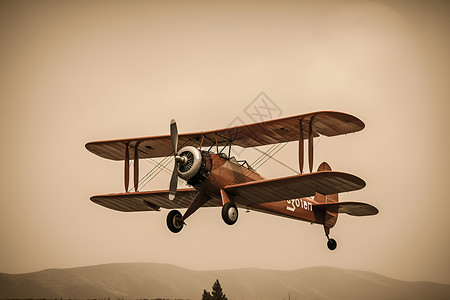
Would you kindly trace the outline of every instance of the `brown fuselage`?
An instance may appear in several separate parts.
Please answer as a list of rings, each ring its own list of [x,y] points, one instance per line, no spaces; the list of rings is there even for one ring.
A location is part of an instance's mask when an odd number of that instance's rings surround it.
[[[229,185],[237,184],[266,179],[261,176],[257,172],[243,166],[233,159],[229,159],[210,152],[212,163],[211,173],[201,185],[204,194],[208,197],[224,201],[220,190]],[[266,203],[246,205],[239,205],[240,207],[279,216],[287,217],[312,223],[325,224],[325,212],[313,209],[313,204],[319,203],[310,198],[296,198],[294,199],[281,199],[278,201]],[[230,195],[231,201],[233,195]]]

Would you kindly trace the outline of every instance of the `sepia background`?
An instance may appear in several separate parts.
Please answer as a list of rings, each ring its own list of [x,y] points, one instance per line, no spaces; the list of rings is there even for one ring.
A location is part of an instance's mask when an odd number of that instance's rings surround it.
[[[227,269],[249,267],[288,270],[314,266],[328,266],[371,271],[398,279],[415,281],[422,280],[450,283],[448,171],[450,166],[449,152],[450,4],[445,1],[172,1],[0,1],[0,101],[1,149],[0,272],[14,273],[116,262],[149,262],[168,263],[196,270]],[[265,101],[276,105],[277,111],[265,111],[265,117],[288,116],[320,110],[335,110],[354,114],[366,123],[364,131],[346,136],[316,139],[315,169],[325,159],[333,169],[355,174],[367,181],[367,187],[360,191],[341,195],[340,199],[369,202],[381,210],[377,216],[360,218],[341,215],[330,235],[338,241],[337,251],[328,251],[322,226],[241,210],[237,225],[227,227],[221,219],[219,208],[202,209],[188,219],[186,227],[177,235],[170,233],[165,224],[167,211],[156,213],[122,213],[106,209],[89,201],[91,195],[123,191],[123,164],[96,157],[84,148],[85,143],[96,140],[169,134],[169,121],[175,117],[180,133],[222,128],[236,121],[252,122],[252,111]],[[296,169],[298,165],[296,142],[280,151],[277,158]],[[272,160],[258,170],[266,177],[290,175],[290,171]],[[167,189],[169,174],[162,172],[142,190]],[[251,162],[258,154],[247,148],[239,154]],[[143,160],[141,177],[152,165]]]

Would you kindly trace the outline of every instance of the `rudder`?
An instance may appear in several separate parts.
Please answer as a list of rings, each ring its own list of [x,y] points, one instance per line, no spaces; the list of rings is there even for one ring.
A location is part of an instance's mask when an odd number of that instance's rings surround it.
[[[314,201],[318,203],[333,203],[338,202],[338,194],[323,195],[319,193],[316,193],[314,197]],[[328,228],[332,228],[336,224],[338,216],[338,213],[326,211],[325,214],[324,226]],[[324,162],[322,162],[319,166],[317,171],[319,172],[324,171],[330,171],[332,170],[328,163]]]

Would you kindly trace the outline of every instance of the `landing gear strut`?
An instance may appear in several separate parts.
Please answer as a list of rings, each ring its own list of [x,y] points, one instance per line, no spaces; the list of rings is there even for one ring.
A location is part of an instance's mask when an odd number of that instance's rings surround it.
[[[177,233],[181,231],[184,225],[184,222],[180,219],[182,219],[182,214],[177,210],[171,210],[167,216],[167,225],[170,231],[174,233]]]
[[[224,204],[222,208],[222,217],[225,223],[229,225],[231,225],[235,224],[238,218],[238,212],[237,208],[235,204],[230,202],[228,202]]]

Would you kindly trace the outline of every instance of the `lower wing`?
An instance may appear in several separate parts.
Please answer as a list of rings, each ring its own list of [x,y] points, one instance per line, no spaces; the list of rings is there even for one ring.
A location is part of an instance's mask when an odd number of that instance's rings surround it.
[[[257,181],[226,186],[224,190],[237,204],[248,205],[259,203],[264,203],[305,197],[314,196],[316,192],[325,195],[347,192],[362,189],[366,185],[364,181],[358,177],[354,175],[346,173],[334,171],[319,171],[319,172],[303,174],[287,177]]]
[[[169,209],[188,208],[194,198],[198,192],[194,189],[179,189],[174,200],[169,200],[168,197],[169,191],[166,190],[162,191],[150,191],[146,192],[124,193],[101,195],[92,196],[90,199],[95,203],[111,209],[124,212],[147,211],[158,211],[162,208]],[[210,207],[220,206],[222,205],[221,201],[211,199],[203,206]]]

